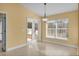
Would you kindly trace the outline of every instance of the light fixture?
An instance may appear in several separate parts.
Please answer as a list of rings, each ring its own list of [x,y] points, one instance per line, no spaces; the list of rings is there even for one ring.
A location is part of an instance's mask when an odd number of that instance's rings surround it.
[[[43,21],[46,22],[48,20],[46,16],[46,3],[44,3],[44,16]]]

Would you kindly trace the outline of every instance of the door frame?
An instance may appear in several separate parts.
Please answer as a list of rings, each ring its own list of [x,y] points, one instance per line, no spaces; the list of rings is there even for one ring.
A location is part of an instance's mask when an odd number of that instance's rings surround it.
[[[27,34],[28,36],[27,32],[28,26],[28,22],[31,22],[32,24],[32,21],[30,17],[27,17],[26,20],[26,43],[27,41]]]
[[[6,22],[6,37],[5,41],[6,39],[5,46],[6,51],[5,49],[4,51],[2,47],[2,51],[5,52],[7,51],[7,20]],[[7,12],[3,11],[0,11],[0,13],[5,14],[6,14],[6,19],[5,19],[6,21],[8,17],[7,16]],[[2,41],[2,45],[3,47],[3,43]]]
[[[38,24],[38,36],[39,36],[37,41],[40,41],[41,40],[41,27],[40,26],[41,26],[41,19],[38,19],[38,18],[32,18],[32,17],[28,17],[26,18],[26,34],[27,34],[27,26],[28,26],[28,22],[31,22],[32,23],[32,31],[33,31],[33,26],[35,25],[33,23],[40,23]],[[32,35],[32,39],[33,39],[33,35]],[[26,38],[27,38],[27,35],[26,35]],[[39,29],[40,28],[40,29]]]

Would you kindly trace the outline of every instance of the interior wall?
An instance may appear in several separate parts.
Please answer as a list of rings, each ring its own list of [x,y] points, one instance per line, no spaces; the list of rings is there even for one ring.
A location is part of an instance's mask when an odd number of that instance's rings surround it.
[[[59,19],[68,18],[69,19],[69,23],[68,26],[69,24],[68,29],[68,35],[69,35],[67,40],[57,39],[52,39],[54,38],[50,39],[52,38],[46,38],[46,22],[45,24],[42,20],[42,41],[47,42],[51,42],[52,43],[65,45],[70,46],[77,47],[78,45],[78,11],[73,11],[71,12],[67,12],[59,14],[48,16],[48,20],[53,19],[51,20]]]
[[[16,46],[21,45],[26,43],[26,27],[27,25],[26,24],[27,20],[27,16],[29,16],[33,18],[37,18],[40,19],[40,17],[33,12],[27,8],[25,8],[21,5],[20,4],[16,4],[12,3],[14,4],[0,4],[0,11],[8,13],[7,14],[7,20],[6,18],[7,26],[6,24],[7,28],[7,32],[6,30],[7,36],[6,38],[7,42],[7,48],[11,48]]]

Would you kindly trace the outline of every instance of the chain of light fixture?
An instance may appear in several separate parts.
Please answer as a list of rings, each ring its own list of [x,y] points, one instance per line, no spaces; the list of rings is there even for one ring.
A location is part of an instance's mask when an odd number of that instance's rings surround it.
[[[46,3],[44,3],[44,18],[46,18]]]

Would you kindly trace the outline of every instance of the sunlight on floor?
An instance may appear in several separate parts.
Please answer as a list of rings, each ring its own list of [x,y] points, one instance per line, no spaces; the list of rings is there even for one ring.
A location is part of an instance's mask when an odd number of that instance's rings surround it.
[[[34,48],[38,50],[38,45],[36,40],[33,40],[28,38],[27,41],[27,46],[30,48]]]

